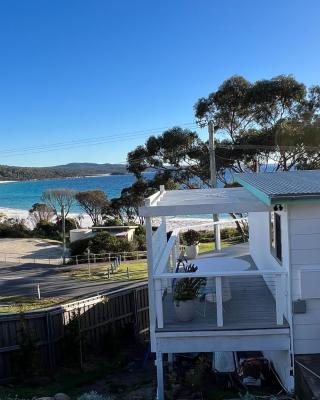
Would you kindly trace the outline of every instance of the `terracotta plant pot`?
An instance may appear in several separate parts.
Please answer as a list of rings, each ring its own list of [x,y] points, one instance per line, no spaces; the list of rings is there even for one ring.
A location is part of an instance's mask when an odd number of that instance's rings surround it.
[[[199,249],[198,245],[190,245],[192,246],[187,246],[185,247],[186,253],[188,259],[195,259],[197,256],[199,252]]]
[[[175,305],[175,309],[176,315],[178,320],[182,322],[187,322],[193,320],[195,316],[195,305],[194,300],[185,300],[187,301],[183,301],[175,302],[174,307]]]

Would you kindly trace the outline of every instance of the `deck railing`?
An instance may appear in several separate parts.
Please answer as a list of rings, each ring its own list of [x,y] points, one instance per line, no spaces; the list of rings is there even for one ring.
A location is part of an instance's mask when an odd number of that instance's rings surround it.
[[[176,272],[176,267],[179,254],[179,230],[175,230],[172,234],[156,264],[153,277],[154,281],[155,294],[155,310],[157,325],[158,329],[164,328],[166,323],[164,316],[164,309],[165,297],[172,297],[174,289],[174,283],[177,279],[198,277],[204,278],[211,283],[206,285],[206,291],[212,292],[215,300],[211,302],[210,311],[214,306],[216,315],[210,319],[210,315],[206,315],[206,320],[214,324],[219,328],[224,327],[224,311],[225,305],[223,296],[224,286],[225,282],[229,280],[234,283],[234,287],[239,289],[237,293],[245,293],[247,297],[252,295],[252,301],[251,305],[261,302],[267,299],[275,306],[268,309],[274,310],[274,318],[275,324],[281,326],[285,323],[284,315],[286,314],[287,294],[287,271],[250,269],[245,271],[215,272],[215,271],[203,273],[197,271],[196,273]],[[254,283],[255,278],[263,287],[263,291],[267,290],[267,296],[263,297]],[[272,280],[274,287],[272,295],[269,287],[263,282]],[[260,310],[257,306],[257,310],[263,312],[263,304],[261,304]],[[172,309],[174,306],[172,300],[171,302]],[[242,310],[243,316],[246,310]],[[165,307],[169,306],[167,301]]]

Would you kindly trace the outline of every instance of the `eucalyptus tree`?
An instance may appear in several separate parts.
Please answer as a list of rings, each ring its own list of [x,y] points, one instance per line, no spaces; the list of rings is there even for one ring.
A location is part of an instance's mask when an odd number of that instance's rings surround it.
[[[60,219],[64,216],[65,219],[68,215],[72,207],[76,201],[76,195],[77,191],[69,189],[63,189],[48,189],[42,193],[42,200],[47,206],[51,208],[58,219]]]
[[[205,127],[210,120],[214,125],[218,134],[217,148],[216,153],[222,165],[219,171],[219,178],[225,181],[224,174],[226,170],[241,172],[248,170],[256,171],[272,162],[275,170],[288,170],[297,165],[305,156],[311,140],[313,138],[313,145],[319,146],[319,134],[318,125],[320,106],[320,86],[314,86],[308,89],[291,76],[282,75],[268,80],[262,80],[252,83],[240,76],[234,76],[228,79],[215,91],[197,101],[194,107],[196,120],[200,127]],[[308,134],[311,128],[316,129],[318,133],[317,137]],[[318,158],[317,151],[313,151],[312,156]]]
[[[103,215],[108,213],[109,206],[110,204],[106,195],[103,191],[97,190],[91,190],[87,191],[83,191],[76,193],[75,197],[78,203],[82,210],[88,214],[91,219],[94,226],[102,225],[103,219]]]

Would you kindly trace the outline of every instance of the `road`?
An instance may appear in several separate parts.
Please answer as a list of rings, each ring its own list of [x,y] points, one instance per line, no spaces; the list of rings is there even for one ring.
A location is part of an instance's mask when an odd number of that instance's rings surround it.
[[[89,281],[77,280],[70,277],[67,272],[62,272],[61,267],[44,264],[9,264],[0,263],[0,296],[23,295],[21,296],[37,295],[37,285],[40,284],[41,293],[44,297],[55,296],[70,298],[92,295],[124,287],[129,287],[134,285],[138,282],[127,281],[119,282],[95,281]]]

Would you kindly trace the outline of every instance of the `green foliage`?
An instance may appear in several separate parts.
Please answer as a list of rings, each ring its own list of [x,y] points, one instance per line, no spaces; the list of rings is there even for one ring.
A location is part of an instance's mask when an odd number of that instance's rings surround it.
[[[36,225],[36,226],[33,231],[33,236],[37,237],[53,239],[58,239],[60,238],[59,233],[59,231],[56,224],[45,220],[40,220]]]
[[[92,254],[112,253],[129,252],[135,250],[134,243],[130,242],[124,238],[120,238],[113,236],[108,232],[104,231],[98,233],[92,238],[84,239],[80,240],[70,243],[69,247],[72,256],[84,254],[86,253],[88,248]]]
[[[41,203],[34,203],[29,211],[29,213],[33,220],[36,224],[42,221],[47,221],[45,222],[51,221],[54,215],[54,212],[52,208],[45,204]]]
[[[98,232],[90,241],[89,247],[92,253],[97,254],[106,252],[110,252],[114,253],[127,251],[127,252],[135,250],[132,243],[128,242],[128,240],[122,238],[118,238],[112,235],[108,232]]]
[[[71,164],[53,167],[22,167],[2,165],[0,167],[0,180],[22,180],[58,178],[74,177],[95,175],[108,173],[115,174],[122,174],[126,172],[124,164],[100,164],[78,163]]]
[[[4,219],[0,224],[0,238],[27,238],[32,236],[32,231],[26,227],[26,226],[23,220],[16,219],[12,218],[8,219]]]
[[[191,300],[195,299],[199,294],[200,290],[206,283],[206,278],[178,278],[175,287],[173,297],[174,301],[177,302]],[[187,266],[186,271],[188,273],[192,272],[196,272],[198,268],[192,264]]]
[[[199,243],[201,236],[199,232],[191,229],[189,229],[189,230],[183,233],[183,239],[187,246],[197,245]]]
[[[68,218],[65,219],[65,228],[66,232],[69,232],[70,230],[78,228],[79,226],[78,221],[73,218],[68,217]],[[63,231],[62,230],[62,220],[59,218],[56,223],[56,227],[59,232]]]
[[[89,238],[85,238],[87,239],[83,239],[72,242],[69,245],[69,247],[71,255],[72,256],[84,254],[87,250],[89,246],[90,240]]]
[[[76,199],[78,203],[85,213],[87,213],[90,217],[94,226],[98,226],[102,224],[103,216],[106,212],[108,214],[109,202],[106,195],[103,191],[97,190],[91,190],[87,191],[79,192],[76,195]]]
[[[112,397],[104,395],[99,394],[95,391],[91,391],[86,393],[85,393],[78,397],[77,400],[112,400]]]

